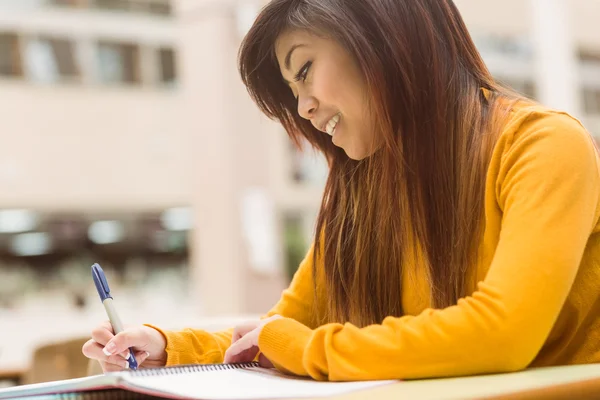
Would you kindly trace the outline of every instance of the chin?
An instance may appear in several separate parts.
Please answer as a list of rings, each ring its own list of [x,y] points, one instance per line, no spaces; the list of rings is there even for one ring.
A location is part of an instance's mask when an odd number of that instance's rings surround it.
[[[359,161],[369,157],[372,153],[373,152],[369,152],[362,150],[364,149],[354,149],[356,148],[351,149],[343,148],[344,151],[349,158],[356,161]]]

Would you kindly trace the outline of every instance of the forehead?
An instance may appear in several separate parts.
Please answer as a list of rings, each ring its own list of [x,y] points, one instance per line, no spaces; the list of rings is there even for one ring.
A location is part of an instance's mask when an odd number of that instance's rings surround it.
[[[304,30],[286,30],[278,37],[275,43],[275,51],[277,59],[281,69],[283,70],[284,68],[285,59],[290,50],[295,46],[300,45],[308,47],[313,47],[317,42],[319,38],[316,36]]]

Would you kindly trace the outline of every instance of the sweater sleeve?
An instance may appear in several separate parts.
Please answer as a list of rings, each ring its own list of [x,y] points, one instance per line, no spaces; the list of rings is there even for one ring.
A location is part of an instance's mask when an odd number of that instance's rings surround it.
[[[152,325],[145,324],[159,331],[166,339],[167,365],[222,363],[225,352],[231,344],[233,328],[224,331],[213,333],[198,329],[188,328],[178,331],[168,331]],[[313,310],[314,296],[312,271],[313,259],[313,252],[311,248],[295,274],[290,286],[284,291],[279,301],[263,318],[267,318],[275,314],[299,321],[303,325],[314,327],[315,323]]]
[[[313,329],[291,319],[274,320],[264,327],[259,338],[260,350],[273,362],[294,374],[333,381],[383,379],[410,379],[506,372],[525,368],[535,357],[545,342],[569,293],[597,218],[600,186],[596,152],[590,136],[576,121],[562,114],[529,120],[509,141],[503,152],[495,187],[496,200],[503,214],[499,241],[488,273],[472,295],[459,300],[456,305],[440,310],[428,309],[416,316],[388,317],[380,324],[359,328],[349,324],[329,324]]]

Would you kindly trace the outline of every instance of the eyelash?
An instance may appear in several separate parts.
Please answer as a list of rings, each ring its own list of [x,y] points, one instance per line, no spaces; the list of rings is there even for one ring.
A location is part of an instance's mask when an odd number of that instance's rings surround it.
[[[306,80],[307,76],[309,70],[312,65],[311,61],[308,62],[304,64],[304,65],[296,75],[294,78],[294,82],[298,82],[301,80],[304,82]],[[298,100],[298,96],[295,96],[295,99]]]
[[[312,64],[312,62],[310,61],[306,63],[296,75],[295,78],[295,82],[297,82],[301,80],[304,82],[306,80],[308,72]]]

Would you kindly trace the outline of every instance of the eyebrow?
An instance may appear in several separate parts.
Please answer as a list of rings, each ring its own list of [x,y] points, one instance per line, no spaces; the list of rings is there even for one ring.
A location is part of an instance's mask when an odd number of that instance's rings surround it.
[[[303,44],[296,44],[291,47],[287,54],[285,58],[284,64],[286,69],[290,70],[291,57],[293,52],[298,48],[300,47],[304,47],[307,45]],[[290,84],[291,86],[291,82],[290,82],[285,79],[282,80],[289,86]]]
[[[297,45],[293,45],[286,55],[284,64],[286,69],[289,70],[290,68],[291,57],[293,52],[298,48],[300,47],[304,47],[307,45],[303,44],[295,44]]]

